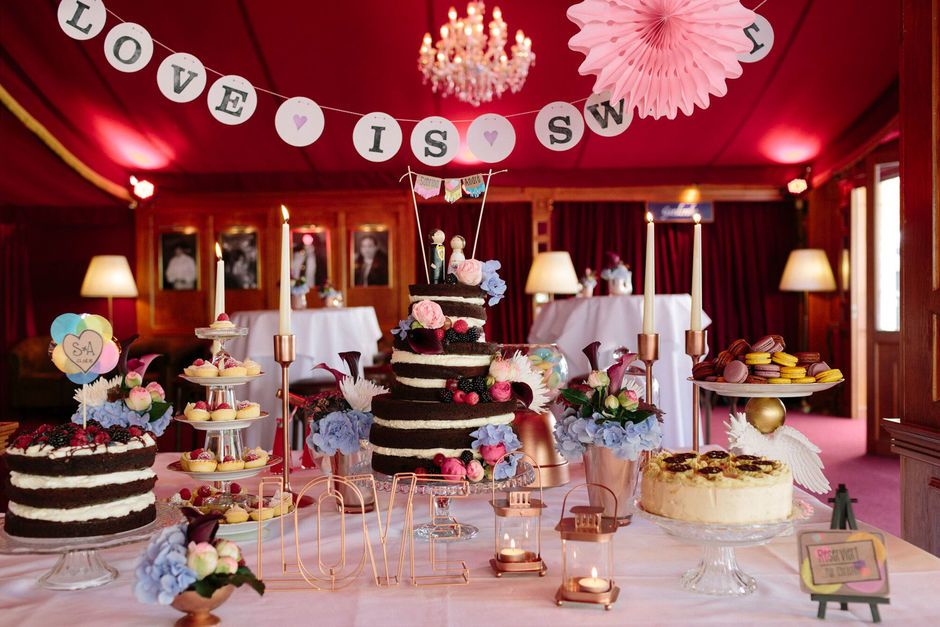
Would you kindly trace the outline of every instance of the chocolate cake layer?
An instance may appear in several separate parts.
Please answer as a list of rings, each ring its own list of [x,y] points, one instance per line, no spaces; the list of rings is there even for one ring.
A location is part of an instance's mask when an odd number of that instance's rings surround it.
[[[427,460],[413,457],[408,457],[388,456],[377,453],[373,453],[372,460],[372,466],[373,470],[386,475],[392,475],[405,472],[411,472],[420,467],[430,471],[432,465],[431,460]]]
[[[450,429],[395,429],[376,424],[372,424],[369,441],[374,445],[391,448],[432,449],[437,448],[470,450],[474,438],[469,435],[478,428],[477,427]]]
[[[451,403],[429,402],[414,402],[392,398],[390,394],[384,394],[373,399],[372,409],[375,416],[388,420],[465,420],[509,414],[515,411],[517,404],[515,400],[503,402],[481,403],[474,405]]]
[[[485,342],[457,342],[455,343],[446,343],[442,354],[459,355],[495,355],[499,350],[499,345],[495,343]],[[393,343],[394,348],[399,351],[414,353],[407,341],[396,337]]]
[[[409,292],[412,296],[419,297],[454,297],[486,299],[486,293],[477,286],[470,286],[459,283],[454,284],[417,284],[409,285]]]
[[[403,377],[434,379],[458,379],[464,377],[486,376],[489,372],[489,365],[458,367],[435,365],[404,363],[392,363],[392,369],[396,376]]]
[[[471,318],[485,321],[487,318],[485,306],[463,302],[449,301],[435,301],[441,308],[442,313],[446,316],[452,318]],[[415,303],[411,303],[409,307],[409,315],[415,304]]]
[[[155,461],[156,445],[144,448],[131,450],[120,453],[106,453],[86,455],[73,455],[60,458],[35,457],[6,453],[5,458],[6,464],[11,471],[47,476],[66,476],[103,474],[151,467]]]
[[[138,512],[133,512],[127,516],[77,522],[54,522],[24,518],[19,517],[7,511],[4,525],[4,529],[8,534],[21,537],[68,538],[89,536],[108,535],[139,528],[152,522],[156,517],[156,505],[151,505]]]
[[[391,392],[392,398],[403,400],[433,402],[438,402],[442,388],[421,388],[404,385],[396,382],[392,385]]]
[[[66,509],[110,502],[151,491],[156,483],[156,477],[126,483],[105,485],[89,488],[69,488],[27,489],[19,488],[8,483],[7,488],[8,499],[24,505],[35,507],[53,507]]]

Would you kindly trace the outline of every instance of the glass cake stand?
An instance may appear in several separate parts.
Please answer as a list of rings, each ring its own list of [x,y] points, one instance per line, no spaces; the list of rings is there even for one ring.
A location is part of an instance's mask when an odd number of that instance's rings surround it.
[[[109,535],[68,538],[33,538],[13,536],[0,529],[0,553],[17,555],[36,554],[61,554],[55,565],[37,580],[40,586],[53,590],[78,590],[102,586],[117,578],[119,571],[110,565],[98,554],[99,550],[148,540],[156,533],[164,528],[180,522],[182,516],[178,509],[165,503],[156,502],[156,520],[139,528]]]
[[[664,517],[645,511],[639,499],[635,499],[636,514],[651,521],[671,535],[703,546],[703,556],[697,566],[687,571],[681,578],[682,587],[687,590],[703,594],[723,596],[744,596],[756,591],[758,581],[738,568],[734,548],[763,545],[780,535],[790,532],[795,522],[808,518],[813,511],[811,506],[802,501],[794,500],[791,518],[779,522],[751,524],[716,524],[691,522]]]
[[[457,521],[450,510],[451,498],[473,494],[491,493],[493,489],[493,482],[484,480],[476,483],[467,483],[466,487],[460,483],[440,483],[422,482],[419,476],[415,489],[415,494],[434,497],[432,517],[437,520],[447,519],[447,523],[429,522],[414,526],[414,536],[421,540],[446,539],[454,541],[469,540],[475,537],[479,531],[478,527]],[[532,465],[521,460],[517,465],[515,475],[508,479],[496,482],[495,487],[497,491],[527,486],[535,481],[536,472]],[[392,492],[393,477],[376,472],[373,472],[377,489],[386,492]],[[395,485],[398,493],[406,494],[411,491],[410,481],[400,481]]]

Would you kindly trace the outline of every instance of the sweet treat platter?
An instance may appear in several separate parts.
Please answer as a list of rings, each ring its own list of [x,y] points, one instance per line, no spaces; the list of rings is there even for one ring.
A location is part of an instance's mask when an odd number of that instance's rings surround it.
[[[244,429],[269,416],[269,412],[261,412],[260,415],[253,418],[237,419],[225,421],[211,420],[202,421],[190,420],[181,415],[173,417],[176,421],[187,424],[200,431],[210,431],[231,430]]]
[[[263,372],[257,375],[230,377],[199,377],[184,375],[179,375],[182,379],[201,386],[219,386],[217,387],[242,385],[259,378],[265,374]]]
[[[227,470],[212,470],[208,471],[192,470],[183,467],[182,461],[177,461],[168,465],[166,469],[184,473],[196,480],[218,482],[231,481],[248,478],[256,475],[263,471],[268,469],[282,461],[281,456],[269,456],[266,463],[262,465],[249,468],[243,467],[241,469]]]
[[[237,483],[232,483],[226,493],[210,485],[203,485],[193,489],[183,488],[167,500],[167,504],[177,508],[192,507],[205,514],[216,512],[223,514],[217,535],[221,537],[248,539],[257,534],[259,521],[266,527],[275,520],[292,512],[294,508],[292,497],[288,494],[278,493],[262,499],[262,507],[258,508],[258,496],[245,494]]]
[[[844,378],[838,381],[825,383],[793,383],[784,385],[767,383],[763,384],[744,383],[738,384],[733,383],[700,381],[690,378],[689,380],[706,390],[712,391],[726,397],[751,398],[794,398],[807,397],[830,389],[843,382]]]
[[[692,379],[699,382],[754,386],[803,386],[807,385],[837,383],[844,379],[840,370],[832,368],[823,360],[818,352],[786,353],[786,342],[781,335],[767,335],[750,344],[745,339],[737,339],[715,357],[693,364]],[[770,394],[766,396],[789,397],[806,396],[823,388],[804,388],[807,392],[799,393],[792,390],[788,393]],[[755,396],[752,394],[740,394],[740,396]]]

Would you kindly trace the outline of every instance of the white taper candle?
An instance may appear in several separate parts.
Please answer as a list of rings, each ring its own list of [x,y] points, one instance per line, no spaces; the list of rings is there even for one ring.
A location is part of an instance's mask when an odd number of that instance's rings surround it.
[[[646,253],[644,287],[643,315],[642,332],[645,334],[654,334],[654,307],[655,285],[655,253],[654,226],[653,215],[648,212],[647,216],[646,247]]]
[[[281,250],[279,315],[278,335],[291,335],[291,298],[290,259],[290,239],[289,212],[285,206],[281,204],[281,209],[283,220],[281,232]]]
[[[691,305],[690,330],[697,331],[702,331],[702,234],[701,217],[697,212],[693,217],[695,223],[694,228],[693,251],[692,281],[691,288]]]

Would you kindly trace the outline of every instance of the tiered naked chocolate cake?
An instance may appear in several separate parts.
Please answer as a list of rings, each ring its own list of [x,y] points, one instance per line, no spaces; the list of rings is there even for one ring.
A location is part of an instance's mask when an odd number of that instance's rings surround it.
[[[391,393],[373,398],[374,421],[369,435],[373,451],[373,469],[384,474],[415,471],[461,477],[476,481],[490,475],[494,463],[505,453],[516,449],[520,445],[510,426],[519,403],[513,396],[512,385],[526,369],[526,358],[500,359],[497,345],[485,341],[486,303],[495,304],[505,291],[505,283],[497,276],[498,262],[482,263],[472,259],[458,263],[442,283],[410,286],[410,315],[397,329],[391,361],[395,379]]]

